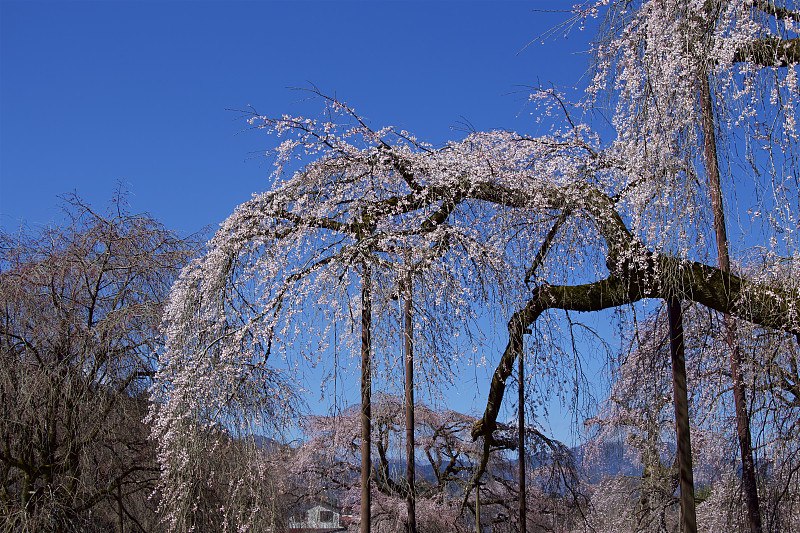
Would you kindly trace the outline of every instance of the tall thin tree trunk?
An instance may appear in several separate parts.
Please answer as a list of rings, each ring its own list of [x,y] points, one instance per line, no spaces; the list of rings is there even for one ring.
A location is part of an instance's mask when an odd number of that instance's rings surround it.
[[[122,495],[121,480],[117,480],[117,499],[118,507],[117,511],[118,513],[118,517],[119,533],[124,533],[124,525],[123,510]]]
[[[411,273],[407,272],[404,283],[405,290],[404,313],[404,345],[405,367],[405,401],[406,423],[406,456],[407,464],[406,475],[408,487],[407,501],[408,523],[407,532],[413,533],[417,531],[415,508],[416,493],[415,488],[415,435],[413,374],[414,370],[413,357],[413,327],[411,314],[412,308],[412,282]]]
[[[475,487],[475,509],[476,533],[481,533],[480,508],[480,484],[478,483]]]
[[[518,386],[519,419],[518,423],[519,429],[518,455],[519,467],[519,533],[526,533],[527,520],[526,497],[526,479],[525,456],[525,415],[524,406],[525,402],[524,373],[524,350],[520,350],[518,358],[518,368],[519,388]]]
[[[741,370],[741,356],[736,335],[736,324],[732,316],[726,313],[723,320],[727,343],[730,351],[730,362],[736,417],[738,438],[741,452],[743,485],[751,533],[760,533],[762,529],[759,500],[757,491],[749,416],[748,416],[744,382]],[[730,272],[730,265],[720,178],[715,131],[714,113],[708,73],[704,72],[701,81],[702,124],[704,137],[704,148],[714,220],[718,254],[718,263],[720,270],[726,273]]]
[[[681,301],[673,297],[668,300],[671,364],[672,362],[673,392],[677,438],[677,448],[680,482],[681,503],[683,526],[683,533],[697,533],[694,489],[688,405],[687,385],[684,348]]]
[[[371,495],[370,486],[371,464],[371,309],[372,305],[371,298],[371,274],[369,265],[365,261],[363,266],[362,289],[362,317],[361,370],[361,435],[362,439],[361,448],[361,520],[360,529],[362,533],[369,533],[371,529]]]

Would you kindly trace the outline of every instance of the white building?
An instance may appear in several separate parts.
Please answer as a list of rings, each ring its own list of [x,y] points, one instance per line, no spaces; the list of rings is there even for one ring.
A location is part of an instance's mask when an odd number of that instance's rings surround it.
[[[316,505],[305,507],[301,507],[288,519],[288,531],[292,532],[315,533],[326,533],[338,531],[344,531],[346,528],[341,525],[341,513],[337,509],[326,505],[316,504]]]

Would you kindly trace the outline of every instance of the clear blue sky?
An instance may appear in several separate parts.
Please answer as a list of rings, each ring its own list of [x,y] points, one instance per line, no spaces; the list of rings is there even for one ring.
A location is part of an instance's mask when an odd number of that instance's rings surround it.
[[[316,86],[323,92],[339,96],[378,127],[389,124],[409,130],[419,138],[437,144],[463,135],[458,124],[466,120],[479,130],[502,128],[536,134],[535,123],[525,105],[529,86],[554,83],[558,88],[577,85],[588,64],[588,42],[594,35],[591,29],[540,42],[536,38],[569,18],[569,13],[547,11],[568,9],[573,3],[562,0],[524,1],[284,1],[242,2],[16,1],[0,0],[0,227],[11,231],[23,221],[34,226],[58,218],[57,195],[74,191],[93,204],[104,206],[120,179],[129,187],[132,210],[149,212],[170,227],[187,234],[219,223],[252,193],[269,188],[267,162],[251,156],[272,145],[270,139],[255,131],[236,135],[246,126],[232,110],[252,105],[261,115],[314,114],[320,107],[297,102],[306,96],[286,88]],[[473,402],[474,386],[460,400],[464,410],[484,408],[487,381],[480,386],[481,396]],[[490,354],[487,373],[492,372],[496,357]]]
[[[304,96],[286,88],[315,86],[342,99],[377,125],[399,125],[434,144],[462,135],[453,129],[464,118],[480,130],[502,128],[533,132],[534,124],[525,108],[526,86],[552,82],[560,86],[576,84],[587,63],[586,42],[592,33],[573,31],[568,39],[553,39],[520,52],[530,41],[567,18],[569,14],[535,11],[570,8],[571,1],[333,1],[195,2],[63,1],[57,2],[1,0],[0,9],[1,120],[0,225],[9,230],[24,220],[31,225],[45,223],[57,216],[57,195],[75,190],[92,203],[105,203],[119,179],[128,184],[134,211],[148,211],[174,229],[190,233],[206,225],[219,223],[252,193],[269,187],[266,161],[250,158],[252,152],[268,147],[270,140],[258,132],[235,135],[246,126],[229,110],[252,106],[264,115],[317,112],[318,106],[296,104]]]

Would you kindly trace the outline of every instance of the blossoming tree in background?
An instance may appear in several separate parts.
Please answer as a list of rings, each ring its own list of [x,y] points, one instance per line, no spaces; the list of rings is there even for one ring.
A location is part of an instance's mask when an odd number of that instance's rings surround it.
[[[418,526],[423,532],[475,531],[478,516],[482,527],[490,526],[496,531],[516,531],[517,525],[514,515],[519,494],[515,479],[513,450],[516,445],[516,428],[503,426],[497,434],[498,444],[494,448],[479,492],[475,491],[465,500],[465,491],[480,460],[483,446],[472,441],[470,433],[475,417],[448,410],[436,410],[424,405],[417,405],[415,410],[418,477],[415,481]],[[335,416],[310,416],[304,424],[304,442],[287,458],[289,482],[285,492],[290,501],[331,500],[358,507],[360,494],[360,432],[359,409],[356,405]],[[405,410],[401,398],[379,394],[374,398],[373,413],[373,528],[378,531],[401,531],[407,529],[408,516],[404,502],[409,488],[403,475]],[[536,512],[531,515],[532,525],[549,528],[579,521],[579,508],[582,503],[579,491],[579,479],[567,447],[531,430],[526,460],[531,466],[529,504]]]

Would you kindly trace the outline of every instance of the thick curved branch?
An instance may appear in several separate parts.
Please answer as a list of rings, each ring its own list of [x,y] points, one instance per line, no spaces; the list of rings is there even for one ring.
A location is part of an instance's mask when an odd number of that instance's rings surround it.
[[[692,261],[681,261],[670,256],[648,254],[648,260],[626,262],[624,266],[628,271],[589,284],[566,286],[541,285],[533,289],[531,298],[523,309],[516,312],[508,323],[509,341],[493,376],[484,417],[475,424],[472,431],[473,439],[483,435],[491,440],[491,434],[496,428],[496,419],[503,396],[507,378],[511,375],[516,358],[522,348],[522,336],[543,312],[550,309],[584,312],[596,311],[631,304],[646,298],[666,298],[677,294],[683,299],[693,301],[719,312],[733,315],[761,326],[797,334],[800,330],[800,294],[778,287],[763,286],[724,272],[718,268]]]
[[[736,316],[761,326],[796,334],[800,333],[800,291],[758,284],[708,265],[693,261],[686,261],[664,254],[654,254],[633,237],[616,211],[610,198],[595,189],[587,188],[582,210],[591,217],[608,245],[607,265],[611,273],[607,278],[588,284],[565,286],[542,285],[535,287],[525,307],[514,313],[508,323],[508,342],[493,376],[484,415],[472,428],[473,440],[483,436],[489,444],[493,440],[492,434],[497,428],[497,418],[505,391],[505,383],[512,373],[515,361],[523,349],[523,336],[542,313],[549,309],[585,312],[596,311],[634,303],[645,298],[667,298],[677,296],[684,300],[694,301],[719,312]],[[474,479],[479,479],[484,471],[478,471]]]
[[[631,292],[630,287],[621,277],[611,276],[609,278],[589,284],[570,286],[541,285],[533,289],[532,297],[524,308],[514,313],[508,324],[509,340],[499,363],[493,375],[484,416],[473,426],[472,433],[473,440],[483,436],[491,442],[493,433],[497,428],[497,417],[505,390],[505,382],[512,373],[516,358],[522,349],[522,341],[524,333],[543,312],[552,308],[579,311],[597,311],[638,301],[642,298],[641,292],[635,289]]]

